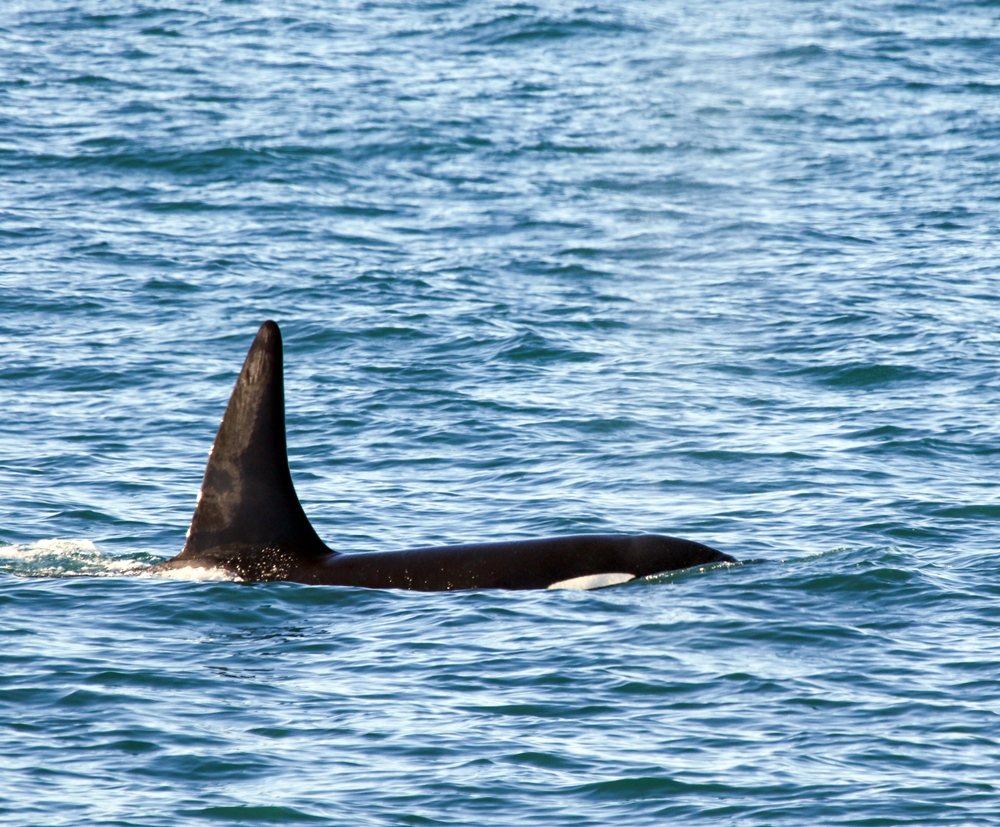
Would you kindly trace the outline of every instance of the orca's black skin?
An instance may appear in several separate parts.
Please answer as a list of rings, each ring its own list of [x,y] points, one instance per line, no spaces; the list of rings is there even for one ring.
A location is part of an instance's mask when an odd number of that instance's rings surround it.
[[[221,568],[249,581],[284,580],[304,583],[433,591],[463,589],[535,589],[588,577],[578,584],[606,585],[648,575],[710,563],[735,562],[734,558],[695,542],[658,535],[580,535],[531,540],[414,549],[406,551],[339,554],[326,546],[309,523],[295,492],[288,467],[284,418],[283,363],[280,329],[272,320],[262,325],[244,363],[209,457],[199,498],[183,551],[176,557],[152,567],[152,573],[184,568]]]

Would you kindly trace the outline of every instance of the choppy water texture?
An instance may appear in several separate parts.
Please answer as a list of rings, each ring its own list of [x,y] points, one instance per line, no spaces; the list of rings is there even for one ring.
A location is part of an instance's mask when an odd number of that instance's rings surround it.
[[[1000,809],[1000,640],[998,571],[1000,96],[1000,7],[994,3],[731,2],[704,4],[173,2],[10,3],[0,17],[0,816],[10,825],[425,824],[987,825]],[[254,331],[268,317],[285,331],[290,454],[297,489],[321,536],[342,551],[598,531],[661,531],[705,542],[749,562],[595,592],[414,594],[276,584],[184,582],[113,576],[180,550],[212,436]]]

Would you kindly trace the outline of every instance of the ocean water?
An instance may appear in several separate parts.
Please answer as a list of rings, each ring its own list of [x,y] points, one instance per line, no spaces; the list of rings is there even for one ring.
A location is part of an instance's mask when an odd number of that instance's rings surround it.
[[[543,3],[85,0],[75,3],[5,1],[0,23],[0,819],[8,825],[607,825],[988,825],[1000,810],[1000,424],[1000,5],[994,2]],[[122,575],[180,551],[215,430],[253,333],[269,317],[284,330],[289,454],[297,491],[321,537],[344,552],[606,531],[669,533],[707,543],[744,561],[593,592],[410,593],[296,585],[161,580]]]

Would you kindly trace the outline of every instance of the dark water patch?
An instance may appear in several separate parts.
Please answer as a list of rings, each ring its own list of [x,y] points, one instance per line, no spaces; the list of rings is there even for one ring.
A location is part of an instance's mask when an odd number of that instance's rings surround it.
[[[192,676],[188,674],[175,674],[136,672],[128,672],[117,670],[106,670],[91,675],[83,680],[86,684],[117,688],[124,687],[140,687],[155,691],[188,688],[192,686]],[[206,689],[209,682],[205,681]]]
[[[941,506],[925,509],[932,515],[943,518],[966,521],[976,521],[980,520],[991,521],[1000,519],[1000,505],[992,504],[972,504],[961,506]]]
[[[902,438],[915,435],[913,430],[893,425],[881,425],[849,434],[849,438],[854,439],[878,439],[887,438],[891,440],[898,440]]]
[[[315,816],[291,807],[272,805],[232,805],[230,806],[218,806],[195,809],[185,809],[179,812],[184,818],[195,818],[218,822],[227,822],[243,824],[256,823],[276,824],[326,821],[325,817]]]
[[[951,457],[959,455],[979,454],[983,452],[976,446],[970,446],[961,442],[934,437],[919,437],[914,433],[911,438],[882,440],[873,445],[860,446],[848,449],[848,453],[868,453],[876,455],[920,457]]]
[[[609,151],[608,149],[603,147],[584,144],[558,144],[546,141],[530,146],[524,147],[522,151],[546,153],[566,153],[572,155],[589,155],[602,154]]]
[[[627,30],[626,25],[618,21],[593,19],[586,17],[560,19],[521,13],[509,13],[488,21],[476,23],[456,33],[448,33],[449,37],[459,36],[463,41],[473,44],[487,46],[517,45],[523,43],[555,41],[573,37],[613,35]]]
[[[196,292],[203,288],[199,286],[178,278],[159,278],[149,279],[144,286],[146,290],[171,293],[187,293]]]
[[[615,692],[625,695],[650,696],[654,697],[663,696],[697,696],[702,688],[700,683],[680,683],[676,681],[661,683],[656,683],[629,681],[615,688]],[[666,632],[669,630],[657,628],[657,632]]]
[[[600,800],[614,800],[633,801],[654,800],[677,796],[686,793],[705,793],[720,794],[732,790],[724,784],[716,783],[699,784],[680,781],[667,777],[647,775],[643,776],[626,777],[583,785],[574,789],[572,792]]]
[[[162,107],[149,102],[137,100],[127,102],[116,109],[116,114],[125,116],[129,115],[163,113]]]
[[[435,338],[430,334],[414,328],[404,327],[390,327],[388,326],[368,329],[360,332],[359,338],[363,340],[371,339],[376,341],[386,339],[417,340],[425,340]]]
[[[145,36],[170,37],[172,38],[181,36],[181,34],[175,30],[171,29],[167,29],[159,26],[148,27],[141,30],[140,33]]]
[[[231,180],[239,180],[250,172],[262,172],[282,166],[280,159],[284,157],[300,158],[306,161],[332,159],[336,153],[314,150],[307,152],[294,149],[258,149],[235,147],[218,147],[197,151],[168,150],[136,147],[133,151],[94,153],[71,156],[44,154],[16,157],[17,162],[33,166],[41,164],[56,169],[92,168],[128,172],[153,172],[181,176],[217,176],[225,174],[232,176]],[[91,144],[93,148],[112,149],[122,146],[135,146],[132,141]],[[157,111],[146,107],[141,112]]]
[[[631,179],[598,178],[587,182],[585,186],[598,190],[635,194],[653,195],[684,194],[692,193],[699,190],[708,190],[715,189],[717,185],[707,181],[696,180],[684,175],[677,174],[651,179],[646,177]]]
[[[208,212],[230,209],[230,207],[217,205],[195,200],[175,201],[156,201],[146,200],[142,208],[152,213],[181,213],[188,215],[192,213]]]
[[[600,358],[600,354],[557,346],[549,339],[534,333],[527,333],[519,336],[512,342],[504,345],[497,351],[497,358],[504,361],[538,366],[563,362],[575,363],[590,362]]]
[[[117,522],[115,518],[108,514],[90,510],[71,510],[62,512],[56,516],[89,522],[108,523],[113,523]]]
[[[854,363],[843,365],[806,368],[795,373],[814,378],[824,385],[837,388],[867,388],[887,386],[899,383],[925,383],[932,380],[935,375],[926,371],[904,365]]]
[[[128,738],[104,744],[99,748],[103,750],[111,750],[125,753],[131,755],[141,755],[160,751],[162,749],[159,745],[146,741]]]
[[[0,702],[11,704],[22,704],[46,702],[51,701],[56,693],[52,691],[46,691],[33,687],[22,687],[9,689],[0,687]],[[40,727],[22,724],[18,724],[13,727],[17,731],[23,732],[30,731],[39,731]]]
[[[1000,84],[994,83],[971,82],[965,84],[965,88],[972,91],[983,94],[1000,94]]]
[[[101,693],[79,689],[68,694],[59,700],[57,705],[67,707],[86,707],[99,706],[103,707],[111,703],[120,704],[122,699],[120,695],[111,696]]]
[[[549,753],[528,751],[510,755],[505,760],[515,764],[547,770],[585,770],[585,765],[578,761],[559,755]]]
[[[215,782],[259,778],[267,771],[268,763],[263,757],[237,754],[225,757],[210,757],[197,755],[163,754],[158,755],[153,765],[138,767],[133,770],[136,775],[159,779],[182,779],[194,777]]]
[[[560,718],[575,719],[606,715],[615,711],[612,707],[599,705],[568,706],[531,703],[520,704],[488,705],[467,707],[467,711],[495,716],[511,716],[533,718]]]
[[[69,83],[81,85],[93,85],[114,84],[115,82],[108,78],[101,76],[88,74],[68,79],[67,82]]]
[[[541,264],[525,263],[523,268],[529,272],[536,272],[558,277],[563,277],[581,279],[595,279],[601,276],[608,276],[608,271],[585,266],[580,264]],[[550,311],[554,312],[564,312],[562,311]]]
[[[804,65],[828,56],[828,51],[818,44],[810,44],[788,49],[783,49],[763,54],[759,57],[766,59],[772,59],[780,61],[786,61],[798,65]]]

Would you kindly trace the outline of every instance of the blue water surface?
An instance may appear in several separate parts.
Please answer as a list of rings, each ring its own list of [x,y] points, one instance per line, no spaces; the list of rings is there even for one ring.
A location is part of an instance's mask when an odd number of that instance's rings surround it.
[[[1000,652],[997,464],[1000,445],[1000,7],[994,2],[547,3],[85,0],[75,3],[7,1],[0,18],[0,817],[7,825],[186,825],[311,823],[337,825],[989,825],[1000,811]],[[180,551],[214,432],[255,329],[270,317],[284,331],[289,455],[297,491],[321,537],[343,552],[605,531],[668,533],[701,541],[746,561],[593,592],[410,593],[282,584],[171,581],[123,575]]]

